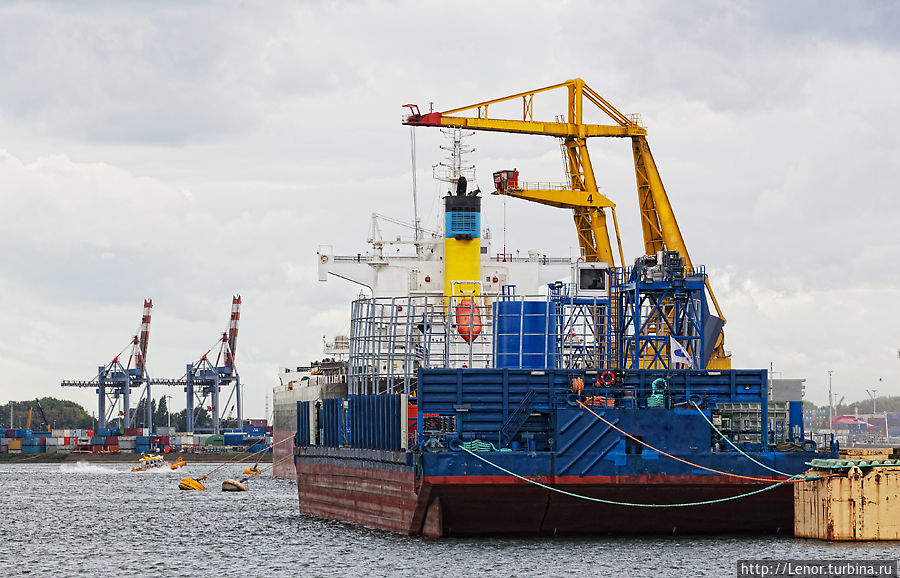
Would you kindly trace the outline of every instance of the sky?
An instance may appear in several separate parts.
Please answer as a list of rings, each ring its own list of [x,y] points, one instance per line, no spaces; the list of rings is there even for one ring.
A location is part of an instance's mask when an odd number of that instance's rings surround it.
[[[154,299],[148,362],[152,378],[176,378],[214,344],[227,325],[232,294],[244,299],[236,360],[245,388],[245,416],[262,416],[281,367],[300,365],[322,357],[322,339],[348,331],[349,303],[359,288],[339,281],[317,282],[316,249],[324,243],[347,255],[365,250],[371,212],[412,221],[410,129],[400,124],[406,102],[442,111],[579,77],[624,113],[641,113],[648,139],[694,263],[705,265],[727,320],[726,339],[735,367],[773,367],[777,376],[806,378],[807,400],[824,404],[830,369],[836,396],[862,400],[870,388],[882,395],[900,395],[900,211],[896,199],[900,152],[900,9],[895,3],[769,2],[467,2],[59,2],[0,3],[0,402],[55,395],[96,408],[93,390],[61,389],[62,379],[90,379],[124,347],[137,330],[144,298]],[[547,137],[479,133],[470,139],[480,188],[490,190],[492,171],[517,167],[526,181],[563,181],[559,142]],[[642,253],[632,156],[627,139],[600,139],[589,144],[600,190],[616,203],[627,261]],[[507,246],[568,257],[577,245],[570,212],[511,200],[506,203]],[[433,181],[431,166],[443,159],[437,129],[416,129],[419,211],[428,226],[437,220],[444,185]],[[483,221],[499,239],[504,224],[502,199],[488,196]],[[565,111],[561,94],[535,98],[534,116],[548,120]],[[181,390],[166,390],[172,408],[185,407]]]

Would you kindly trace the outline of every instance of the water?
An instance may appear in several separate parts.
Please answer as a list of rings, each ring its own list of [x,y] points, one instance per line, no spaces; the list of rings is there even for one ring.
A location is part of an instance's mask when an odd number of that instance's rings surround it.
[[[250,479],[248,493],[222,493],[219,486],[225,477],[240,478],[243,465],[231,466],[213,476],[206,492],[181,492],[176,487],[181,476],[197,477],[213,470],[215,464],[190,464],[181,471],[164,470],[131,474],[129,464],[77,464],[48,465],[0,464],[0,575],[109,576],[115,573],[140,576],[401,576],[445,577],[464,576],[734,576],[737,558],[848,559],[898,559],[900,543],[831,543],[775,536],[686,537],[682,536],[513,539],[432,539],[403,536],[299,516],[295,484],[265,475]]]

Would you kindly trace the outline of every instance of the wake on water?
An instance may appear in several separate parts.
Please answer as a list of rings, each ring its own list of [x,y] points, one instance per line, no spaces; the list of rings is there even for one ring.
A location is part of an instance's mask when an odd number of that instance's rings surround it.
[[[60,464],[60,471],[64,473],[91,473],[114,474],[122,473],[121,471],[113,468],[105,467],[83,461],[79,461],[74,464]]]

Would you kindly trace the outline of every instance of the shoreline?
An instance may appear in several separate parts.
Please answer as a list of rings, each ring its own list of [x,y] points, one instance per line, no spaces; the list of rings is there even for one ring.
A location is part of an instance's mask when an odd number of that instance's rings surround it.
[[[74,463],[82,461],[94,463],[136,463],[141,454],[103,454],[83,453],[43,454],[10,454],[0,454],[0,464],[21,464]],[[205,463],[228,462],[252,455],[246,452],[210,452],[196,453],[175,452],[168,454],[160,454],[173,460],[177,457],[181,457],[189,463]],[[273,461],[273,453],[266,453],[258,456],[259,463],[269,463]],[[257,462],[257,457],[245,459],[244,462],[253,463]]]

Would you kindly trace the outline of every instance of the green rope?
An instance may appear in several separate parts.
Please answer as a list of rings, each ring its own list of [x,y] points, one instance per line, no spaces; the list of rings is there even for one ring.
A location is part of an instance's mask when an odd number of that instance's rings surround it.
[[[577,494],[549,486],[522,476],[508,470],[496,464],[491,462],[462,445],[462,449],[471,455],[484,462],[509,475],[551,491],[557,492],[572,497],[605,504],[638,507],[656,508],[679,507],[686,507],[712,504],[735,500],[764,492],[788,483],[788,481],[782,481],[760,489],[740,495],[717,499],[697,502],[669,504],[651,504],[624,502],[607,500]]]
[[[732,441],[729,437],[721,432],[703,412],[694,401],[690,401],[690,402],[716,433],[728,442],[736,451],[756,464],[774,473],[791,478],[803,478],[804,481],[808,481],[821,479],[821,476],[815,476],[811,477],[804,474],[798,474],[794,475],[779,471],[762,463],[743,451],[736,445]]]
[[[499,449],[491,443],[478,439],[476,439],[470,442],[464,442],[459,445],[468,451],[482,452],[491,451],[495,451],[508,452],[513,450],[506,448]]]

